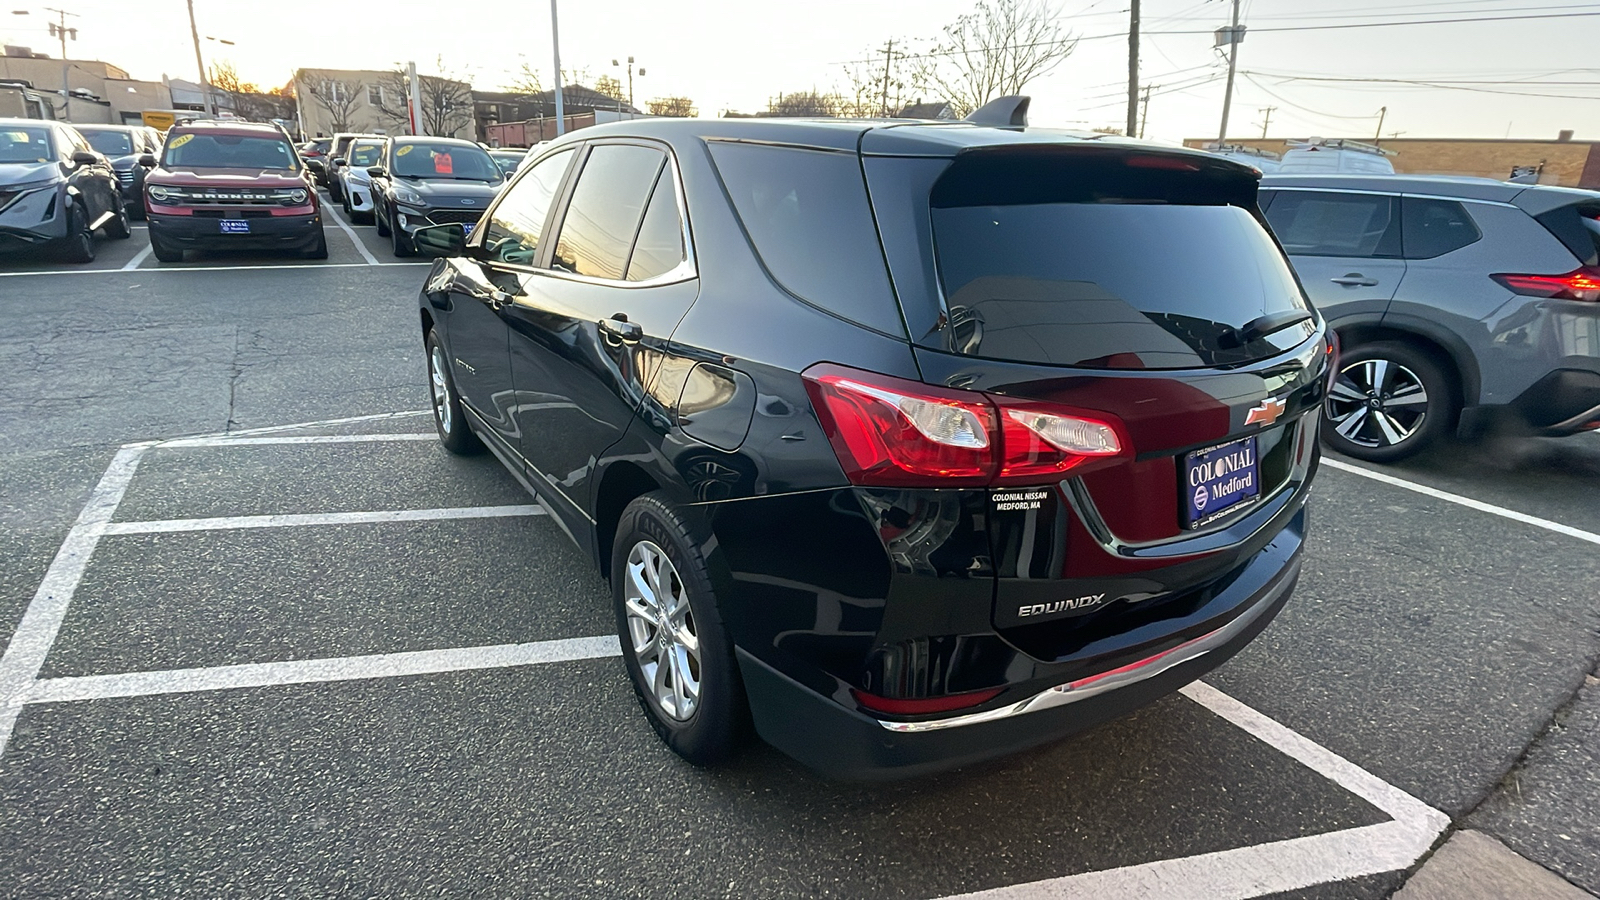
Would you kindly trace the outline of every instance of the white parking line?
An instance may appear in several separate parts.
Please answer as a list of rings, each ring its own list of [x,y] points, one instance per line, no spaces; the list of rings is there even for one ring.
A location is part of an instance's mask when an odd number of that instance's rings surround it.
[[[1451,503],[1571,537],[1595,544],[1600,545],[1600,534],[1582,530],[1550,520],[1529,515],[1459,495],[1447,492],[1354,465],[1324,457],[1322,464],[1335,469]]]
[[[430,415],[432,411],[425,409],[349,417],[239,430],[230,432],[223,432],[192,436],[196,438],[233,437],[268,434],[310,428],[329,427],[347,424]]]
[[[380,264],[376,258],[370,253],[353,229],[344,222],[336,207],[327,202],[323,207],[329,217],[349,238],[369,266],[375,266]]]
[[[35,682],[26,702],[34,703],[75,701],[269,686],[409,676],[480,669],[502,668],[620,656],[620,642],[614,634],[589,637],[514,644],[406,652],[361,656],[51,679]]]
[[[4,750],[26,697],[54,642],[69,605],[106,524],[111,520],[148,445],[122,448],[117,452],[47,570],[0,660],[0,755]]]
[[[351,268],[386,267],[431,266],[431,261],[407,262],[345,263],[314,262],[287,264],[188,266],[164,266],[137,270],[142,273],[157,273],[166,274],[187,272],[238,271],[291,269],[298,270],[309,270]],[[80,269],[0,272],[0,278],[59,275],[122,274],[124,269],[104,269],[78,268]]]
[[[129,271],[137,268],[153,251],[153,245],[147,243],[132,259],[121,267],[121,271]]]
[[[478,519],[504,517],[520,517],[545,515],[544,509],[537,505],[505,505],[499,506],[344,512],[340,513],[266,515],[118,522],[105,525],[103,535],[124,535],[327,525],[375,524],[455,519]]]
[[[438,440],[434,433],[390,433],[392,434],[283,436],[239,437],[226,435],[175,439],[160,442],[159,446],[167,448],[218,447],[273,445],[391,442],[425,441]]]

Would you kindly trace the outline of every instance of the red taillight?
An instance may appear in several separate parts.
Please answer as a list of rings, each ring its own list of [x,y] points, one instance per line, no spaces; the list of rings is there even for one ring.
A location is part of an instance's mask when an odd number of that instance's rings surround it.
[[[1500,274],[1490,276],[1497,282],[1520,295],[1549,298],[1595,302],[1600,300],[1600,268],[1582,267],[1564,275]]]
[[[870,711],[895,715],[915,715],[947,712],[977,706],[997,696],[1002,690],[997,688],[929,698],[912,698],[902,699],[881,697],[853,688],[851,693],[859,704]]]
[[[1085,415],[1055,405],[945,388],[821,363],[802,375],[824,430],[851,484],[874,486],[972,486],[1053,480],[1093,459],[1124,456],[1130,449],[1119,426],[1102,414]]]

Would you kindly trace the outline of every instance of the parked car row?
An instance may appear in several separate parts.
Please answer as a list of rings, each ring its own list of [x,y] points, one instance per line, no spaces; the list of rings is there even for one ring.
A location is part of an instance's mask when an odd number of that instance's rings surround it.
[[[112,162],[77,129],[64,123],[45,120],[0,118],[0,253],[39,255],[53,253],[64,262],[87,263],[95,259],[94,233],[100,230],[107,238],[121,240],[131,236],[124,184]],[[130,143],[138,134],[127,135]]]

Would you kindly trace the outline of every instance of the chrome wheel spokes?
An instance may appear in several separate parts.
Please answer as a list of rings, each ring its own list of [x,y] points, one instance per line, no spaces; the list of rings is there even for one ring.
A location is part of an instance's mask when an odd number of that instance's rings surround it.
[[[624,601],[629,649],[633,653],[650,692],[660,710],[673,719],[683,722],[693,716],[699,700],[701,667],[700,648],[686,586],[663,550],[651,541],[640,541],[631,549],[625,565]]]
[[[434,409],[441,430],[447,434],[451,433],[453,424],[449,400],[449,388],[446,375],[444,354],[442,348],[436,345],[430,354],[430,372],[431,390]]]
[[[1428,394],[1416,372],[1391,360],[1379,358],[1352,363],[1338,374],[1326,400],[1326,413],[1336,432],[1347,441],[1366,447],[1379,448],[1397,445],[1411,438],[1426,420],[1429,401]]]

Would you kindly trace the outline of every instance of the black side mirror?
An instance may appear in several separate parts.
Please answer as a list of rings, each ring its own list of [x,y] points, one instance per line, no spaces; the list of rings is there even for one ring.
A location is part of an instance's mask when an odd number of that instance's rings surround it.
[[[439,256],[459,256],[464,252],[466,239],[464,226],[456,222],[420,227],[411,235],[415,246],[424,253]]]
[[[138,165],[147,168],[154,168],[157,164],[156,157],[150,153],[143,153],[138,160]]]
[[[379,178],[386,177],[387,174],[385,169],[381,166],[371,166],[366,169],[366,171],[369,177]]]
[[[332,164],[336,166],[343,166],[347,164],[347,159],[344,157],[337,157],[332,160]]]
[[[95,152],[79,150],[72,153],[71,160],[76,164],[82,166],[90,166],[97,165],[100,161],[100,157]]]

